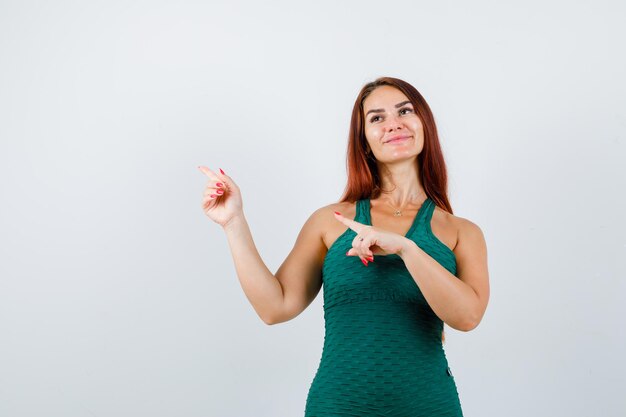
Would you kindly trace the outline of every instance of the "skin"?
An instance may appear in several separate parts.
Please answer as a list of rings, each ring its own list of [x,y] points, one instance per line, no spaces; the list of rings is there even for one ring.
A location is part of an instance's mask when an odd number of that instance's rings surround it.
[[[287,321],[299,315],[316,297],[322,286],[321,272],[327,251],[348,227],[358,233],[347,256],[359,256],[365,267],[377,257],[395,253],[401,257],[435,312],[441,319],[455,329],[469,331],[477,326],[485,312],[489,296],[486,243],[480,228],[469,220],[455,216],[435,206],[430,226],[434,235],[454,252],[457,260],[457,276],[453,276],[435,260],[405,236],[426,196],[419,179],[416,159],[424,145],[423,125],[409,102],[397,108],[396,104],[409,100],[401,91],[389,86],[380,86],[364,100],[365,132],[367,144],[379,166],[383,191],[380,197],[370,201],[372,226],[353,221],[356,215],[356,204],[348,202],[330,204],[315,211],[307,220],[299,234],[292,250],[274,275],[268,270],[256,250],[244,215],[241,193],[234,179],[222,172],[215,172],[204,166],[198,167],[209,179],[203,193],[202,208],[207,217],[222,226],[228,237],[240,281],[246,295],[263,321],[269,325]],[[407,140],[393,144],[385,143],[391,136],[404,133],[409,136]],[[402,210],[402,216],[397,217],[392,214],[397,208]]]
[[[391,86],[381,86],[374,90],[364,101],[363,106],[365,117],[364,127],[367,143],[375,158],[381,175],[383,193],[379,198],[371,200],[371,212],[372,224],[383,230],[393,233],[396,237],[386,236],[385,243],[392,246],[384,249],[377,247],[350,251],[348,255],[361,257],[366,262],[375,254],[399,253],[404,245],[404,237],[426,196],[418,175],[418,168],[415,162],[417,156],[423,150],[424,140],[423,125],[410,102],[399,107],[395,106],[409,100],[402,92]],[[456,226],[450,217],[455,217],[436,207],[433,214],[432,229],[436,236],[452,250],[456,244],[457,234]],[[355,218],[356,210],[354,203],[341,203],[336,205],[335,210],[343,214],[335,219],[341,221],[339,225],[330,225],[325,237],[327,248],[345,231],[345,226],[352,226],[344,220]],[[385,143],[389,138],[400,134],[409,135],[409,139],[396,143]],[[402,208],[402,217],[397,217],[393,215],[395,208]]]

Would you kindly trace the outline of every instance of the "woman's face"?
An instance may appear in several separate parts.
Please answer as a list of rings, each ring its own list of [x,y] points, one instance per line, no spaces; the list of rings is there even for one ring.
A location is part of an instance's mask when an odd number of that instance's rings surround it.
[[[376,87],[363,102],[365,136],[375,158],[381,162],[392,162],[416,157],[422,151],[424,139],[423,134],[423,126],[411,103],[403,93],[394,87],[388,86]]]

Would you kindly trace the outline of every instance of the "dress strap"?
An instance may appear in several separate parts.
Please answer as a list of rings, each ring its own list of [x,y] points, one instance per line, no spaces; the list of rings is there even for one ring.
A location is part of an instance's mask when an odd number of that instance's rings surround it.
[[[361,223],[366,223],[367,219],[367,212],[368,208],[366,206],[367,201],[365,199],[361,199],[356,201],[356,211],[355,218],[354,220]]]
[[[435,206],[434,202],[428,197],[424,202],[422,208],[421,206],[417,215],[416,224],[415,228],[423,230],[423,229],[427,229],[430,224],[434,210]]]

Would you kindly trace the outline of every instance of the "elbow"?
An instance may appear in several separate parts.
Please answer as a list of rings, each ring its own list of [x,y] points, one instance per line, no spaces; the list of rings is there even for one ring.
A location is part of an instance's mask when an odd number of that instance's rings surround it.
[[[262,313],[258,311],[257,310],[257,314],[262,321],[267,325],[272,325],[277,324],[283,321],[281,318],[280,312],[275,310],[275,309],[270,310],[272,311],[265,311]]]
[[[464,317],[465,318],[459,327],[459,330],[467,332],[474,330],[479,324],[482,320],[484,314],[484,310],[475,309],[465,314]]]
[[[477,327],[481,320],[473,318],[468,320],[461,326],[459,330],[466,332],[472,331],[473,330]]]
[[[291,312],[283,310],[276,310],[272,312],[272,314],[261,317],[264,323],[268,325],[273,325],[283,323],[289,321],[298,315]]]
[[[473,322],[469,322],[461,327],[460,330],[466,332],[468,332],[475,329],[477,327],[478,323]]]
[[[450,321],[443,320],[444,323],[450,327],[458,331],[468,332],[474,328],[473,323],[472,323],[468,321],[461,321],[459,318],[458,320]]]
[[[454,324],[446,322],[447,325],[456,330],[464,332],[468,332],[472,330],[476,327],[473,322],[468,322],[456,323]]]
[[[298,309],[298,311],[288,306],[281,306],[281,308],[275,309],[269,314],[262,316],[260,316],[265,324],[270,325],[278,324],[287,322],[297,317],[302,309]]]
[[[277,316],[273,315],[275,316],[269,316],[261,317],[262,321],[267,325],[273,325],[277,324],[282,323],[289,320],[283,317]]]
[[[459,318],[453,322],[446,322],[449,326],[459,331],[468,332],[476,328],[480,320],[476,320],[471,317],[465,317]]]

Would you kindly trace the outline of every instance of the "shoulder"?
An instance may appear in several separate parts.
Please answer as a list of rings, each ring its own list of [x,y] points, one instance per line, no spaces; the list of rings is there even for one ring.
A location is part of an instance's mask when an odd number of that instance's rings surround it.
[[[461,217],[452,215],[448,213],[451,217],[457,226],[458,233],[463,235],[472,234],[481,234],[482,236],[482,231],[480,227],[475,223],[468,219]]]
[[[453,246],[454,251],[462,241],[474,240],[475,241],[480,239],[484,240],[483,234],[481,229],[477,224],[466,218],[454,215],[443,209],[435,205],[433,216],[436,222],[440,224],[442,229],[447,230],[451,233],[453,232],[456,236],[455,243]]]
[[[340,212],[343,216],[348,217],[353,217],[356,213],[356,202],[340,202],[338,203],[332,203],[325,206],[319,208],[312,213],[311,216],[317,218],[325,220],[335,220],[333,213],[335,211]]]
[[[337,234],[340,234],[345,227],[342,223],[337,221],[334,215],[334,210],[340,213],[345,217],[352,219],[356,216],[356,202],[337,202],[326,205],[315,210],[309,217],[306,224],[313,226],[319,233],[321,238],[325,241]]]
[[[457,232],[457,242],[455,248],[456,249],[464,250],[469,247],[473,247],[475,249],[480,249],[485,247],[485,238],[482,229],[474,222],[466,218],[452,215],[448,213],[454,224]]]

